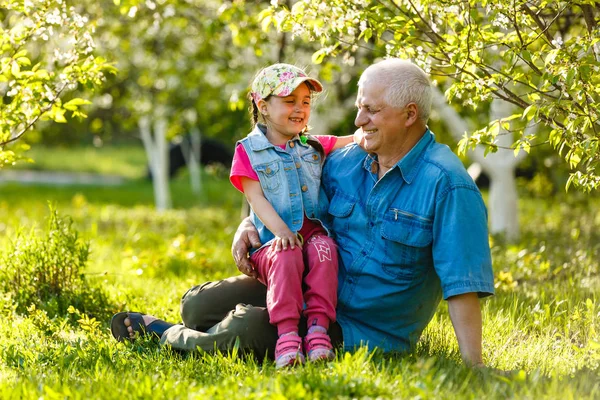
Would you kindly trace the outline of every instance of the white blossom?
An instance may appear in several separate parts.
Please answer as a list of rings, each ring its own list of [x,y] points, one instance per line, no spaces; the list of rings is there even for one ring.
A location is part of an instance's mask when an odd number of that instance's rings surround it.
[[[7,96],[12,97],[18,94],[19,90],[19,88],[18,86],[14,86],[10,91],[6,93]]]
[[[169,4],[166,8],[165,6],[165,11],[163,12],[163,16],[164,18],[168,18],[173,16],[176,14],[175,9],[172,5]]]
[[[50,24],[59,25],[63,24],[62,23],[63,18],[61,18],[60,12],[58,9],[54,9],[52,13],[48,13],[46,16],[46,22]]]
[[[134,18],[136,15],[138,10],[137,6],[132,6],[129,10],[127,16],[130,18]]]
[[[551,41],[551,42],[555,47],[560,48],[561,48],[564,43],[562,37],[558,36],[557,38]]]
[[[502,28],[508,28],[510,22],[509,18],[505,15],[501,13],[497,13],[494,18],[491,25],[496,26]]]

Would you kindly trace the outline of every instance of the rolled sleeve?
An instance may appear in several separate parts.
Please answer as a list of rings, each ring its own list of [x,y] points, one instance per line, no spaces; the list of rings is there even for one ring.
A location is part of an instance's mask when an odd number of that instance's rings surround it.
[[[477,188],[465,185],[452,188],[441,197],[436,203],[436,209],[433,227],[433,253],[434,265],[436,272],[440,278],[444,299],[461,294],[476,292],[481,298],[494,294],[493,274],[489,244],[487,222],[487,214],[484,202]]]

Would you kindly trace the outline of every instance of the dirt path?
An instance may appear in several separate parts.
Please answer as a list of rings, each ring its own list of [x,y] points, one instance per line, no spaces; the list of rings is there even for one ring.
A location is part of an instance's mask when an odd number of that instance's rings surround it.
[[[56,171],[11,170],[0,170],[0,185],[9,182],[17,182],[25,184],[71,185],[87,185],[110,186],[118,186],[125,183],[126,179],[120,176],[112,175],[103,175],[88,173],[62,172]]]

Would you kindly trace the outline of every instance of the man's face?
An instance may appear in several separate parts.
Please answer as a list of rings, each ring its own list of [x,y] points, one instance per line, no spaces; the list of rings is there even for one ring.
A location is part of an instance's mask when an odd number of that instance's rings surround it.
[[[403,145],[406,128],[406,108],[395,108],[387,104],[384,100],[384,95],[386,88],[383,83],[373,80],[367,80],[359,89],[356,102],[357,110],[357,115],[355,119],[355,125],[361,129],[363,134],[361,146],[368,152],[380,155],[394,154],[397,149]]]

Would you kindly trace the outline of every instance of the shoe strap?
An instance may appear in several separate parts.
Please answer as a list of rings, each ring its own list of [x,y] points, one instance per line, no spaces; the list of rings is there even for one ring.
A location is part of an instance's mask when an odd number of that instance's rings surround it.
[[[302,342],[302,338],[297,335],[286,335],[280,337],[277,342],[276,347],[276,358],[280,354],[282,354],[293,351],[301,351]]]
[[[317,332],[315,332],[310,334],[305,337],[306,347],[310,349],[317,347],[325,347],[331,350],[332,346],[330,338],[328,334]]]

